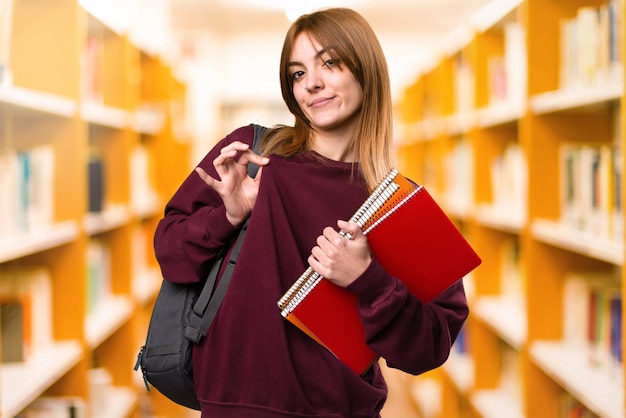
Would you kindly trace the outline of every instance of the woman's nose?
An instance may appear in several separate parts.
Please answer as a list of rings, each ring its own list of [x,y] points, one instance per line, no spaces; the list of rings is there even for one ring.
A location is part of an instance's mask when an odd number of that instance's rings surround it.
[[[312,92],[319,89],[323,87],[323,81],[322,76],[319,70],[315,69],[316,70],[309,70],[306,75],[305,88],[308,92]]]

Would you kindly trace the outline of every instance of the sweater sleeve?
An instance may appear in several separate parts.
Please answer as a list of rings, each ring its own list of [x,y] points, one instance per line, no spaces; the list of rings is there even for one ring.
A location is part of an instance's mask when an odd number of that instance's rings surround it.
[[[195,171],[192,171],[166,205],[164,216],[160,221],[155,231],[154,240],[155,255],[160,266],[164,278],[172,282],[189,283],[200,281],[208,272],[215,256],[227,244],[238,229],[227,220],[225,207],[219,195],[204,182]],[[236,140],[251,144],[253,132],[251,125],[238,129],[217,143],[202,160],[198,165],[215,178],[219,178],[213,165],[213,161],[224,146]]]
[[[428,303],[423,303],[409,293],[406,287],[399,279],[389,276],[375,259],[368,268],[348,289],[356,293],[359,300],[359,314],[365,330],[367,344],[385,360],[389,366],[413,374],[419,374],[438,367],[444,363],[448,357],[452,346],[462,327],[469,313],[462,281],[457,282],[445,291],[436,299]]]

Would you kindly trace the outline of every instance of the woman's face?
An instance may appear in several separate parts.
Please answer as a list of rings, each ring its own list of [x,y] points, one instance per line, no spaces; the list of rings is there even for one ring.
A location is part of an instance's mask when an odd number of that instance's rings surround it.
[[[317,41],[306,33],[302,33],[295,39],[290,59],[289,71],[293,80],[293,94],[301,109],[314,129],[319,131],[342,130],[355,128],[363,98],[362,88],[350,70],[332,57],[334,55],[325,50]]]

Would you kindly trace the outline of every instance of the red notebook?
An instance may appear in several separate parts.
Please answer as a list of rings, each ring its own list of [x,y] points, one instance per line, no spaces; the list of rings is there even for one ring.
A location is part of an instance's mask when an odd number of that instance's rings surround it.
[[[360,225],[367,237],[374,256],[387,272],[403,281],[411,293],[423,302],[428,303],[479,265],[482,261],[455,226],[424,188],[411,183],[394,169],[390,173],[351,219]],[[358,316],[356,295],[326,280],[309,267],[278,302],[283,316],[332,353],[358,374],[364,373],[378,357],[365,343],[364,331]]]

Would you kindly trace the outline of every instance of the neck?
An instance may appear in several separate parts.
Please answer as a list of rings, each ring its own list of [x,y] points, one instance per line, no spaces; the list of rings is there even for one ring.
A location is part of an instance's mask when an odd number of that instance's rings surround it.
[[[348,162],[356,162],[356,155],[352,152],[348,152],[348,149],[352,140],[354,133],[353,131],[347,132],[315,131],[311,145],[311,149],[316,152],[325,157],[335,161]]]

